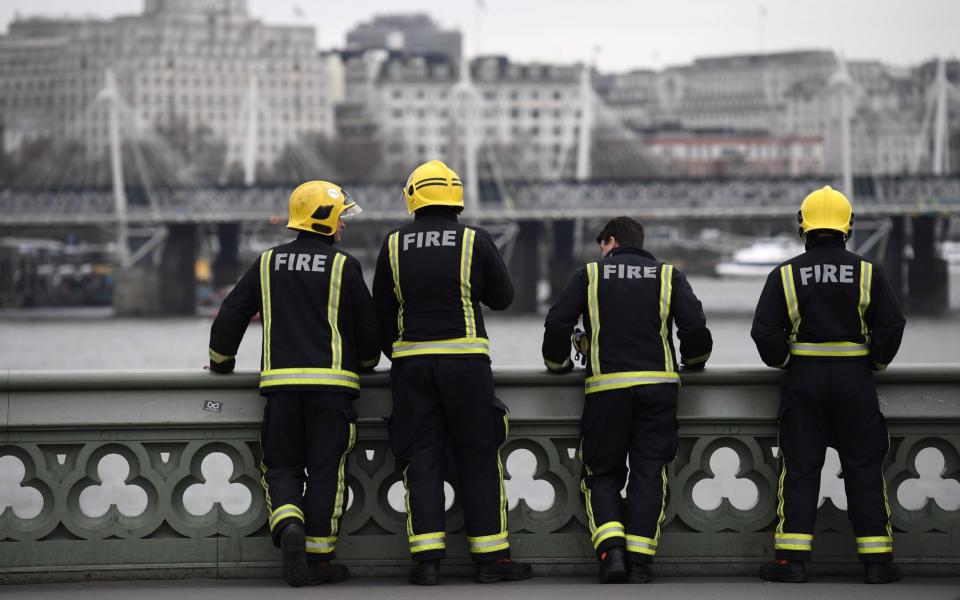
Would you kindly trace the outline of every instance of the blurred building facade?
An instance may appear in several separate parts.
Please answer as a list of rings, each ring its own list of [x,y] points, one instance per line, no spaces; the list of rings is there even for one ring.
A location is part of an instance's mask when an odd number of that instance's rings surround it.
[[[340,55],[318,53],[314,27],[269,26],[250,17],[246,0],[146,0],[142,14],[104,21],[37,18],[13,21],[6,36],[0,37],[0,111],[5,127],[5,148],[14,148],[31,137],[69,138],[82,141],[89,150],[104,150],[108,139],[108,114],[103,102],[97,102],[108,70],[114,71],[121,100],[129,110],[123,124],[129,135],[130,129],[148,131],[154,128],[180,128],[190,133],[202,129],[229,146],[234,155],[245,141],[244,126],[257,122],[257,158],[267,163],[304,130],[334,134],[334,107],[343,97]],[[243,113],[257,106],[257,120],[244,119]]]
[[[443,30],[429,15],[422,13],[403,13],[375,16],[369,21],[360,23],[348,32],[346,38],[346,51],[361,52],[369,50],[382,50],[406,54],[414,54],[441,55],[457,61],[462,55],[462,32],[455,30]]]

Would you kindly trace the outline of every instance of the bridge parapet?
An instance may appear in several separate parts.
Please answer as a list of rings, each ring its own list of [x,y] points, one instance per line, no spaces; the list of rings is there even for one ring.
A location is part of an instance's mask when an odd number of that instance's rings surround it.
[[[227,577],[277,573],[279,553],[270,544],[259,471],[258,431],[264,399],[257,395],[255,372],[225,376],[183,371],[131,371],[127,372],[0,372],[0,582],[197,575]],[[679,413],[681,442],[677,459],[669,470],[670,494],[657,563],[659,573],[746,574],[771,556],[779,464],[775,454],[779,372],[719,367],[684,377]],[[498,369],[495,373],[498,394],[511,409],[511,435],[503,451],[510,508],[511,539],[515,555],[535,562],[542,572],[565,573],[595,569],[579,487],[580,465],[576,458],[583,375],[552,376],[536,369]],[[885,464],[897,559],[908,573],[958,573],[960,553],[960,365],[895,367],[878,376],[881,407],[888,421],[892,445]],[[408,566],[401,485],[388,442],[384,418],[390,413],[389,376],[382,372],[363,377],[363,395],[357,402],[360,441],[349,462],[349,501],[338,546],[338,555],[359,574],[391,574]],[[846,518],[839,466],[827,458],[815,541],[814,568],[825,571],[856,569],[854,538]],[[447,520],[452,565],[465,565],[468,557],[459,503],[454,492]]]

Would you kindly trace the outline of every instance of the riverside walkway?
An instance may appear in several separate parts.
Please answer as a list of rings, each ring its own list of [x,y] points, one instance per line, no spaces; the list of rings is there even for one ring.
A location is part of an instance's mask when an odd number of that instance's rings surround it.
[[[105,582],[0,587],[4,597],[28,600],[69,598],[73,600],[119,600],[176,598],[180,600],[261,600],[281,597],[286,600],[311,599],[334,596],[339,600],[371,600],[379,598],[394,600],[414,600],[453,598],[503,600],[514,598],[526,600],[570,600],[629,598],[668,598],[678,600],[709,598],[713,600],[807,600],[811,599],[878,600],[913,598],[917,600],[960,600],[960,576],[951,578],[909,578],[897,583],[884,586],[867,586],[852,578],[826,578],[801,585],[766,583],[754,578],[661,578],[646,586],[598,586],[592,577],[566,578],[535,578],[526,582],[486,585],[475,584],[463,578],[449,578],[433,589],[413,586],[400,579],[359,579],[332,586],[291,589],[278,580],[212,580]]]

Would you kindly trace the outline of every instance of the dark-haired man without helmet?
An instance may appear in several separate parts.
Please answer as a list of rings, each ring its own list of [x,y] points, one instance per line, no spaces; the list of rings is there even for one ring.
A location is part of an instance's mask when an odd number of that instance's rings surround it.
[[[575,272],[546,317],[542,354],[546,365],[551,372],[564,373],[572,369],[569,344],[572,330],[582,315],[585,332],[578,349],[587,356],[587,373],[579,455],[584,467],[581,488],[584,494],[592,544],[601,563],[599,577],[600,583],[645,583],[653,580],[650,565],[658,547],[667,498],[667,466],[675,458],[678,442],[676,417],[679,379],[671,330],[676,325],[684,368],[702,370],[712,350],[712,338],[700,303],[683,274],[671,265],[660,263],[643,248],[644,234],[642,224],[626,216],[609,220],[597,238],[603,259],[586,265]],[[630,465],[625,512],[619,495],[627,477],[626,456]]]
[[[479,583],[530,578],[531,566],[511,560],[500,448],[509,432],[506,409],[495,396],[486,334],[480,304],[502,311],[513,301],[513,288],[509,274],[491,237],[485,230],[457,222],[463,207],[463,184],[455,172],[439,160],[426,162],[413,171],[403,191],[413,221],[388,234],[379,253],[372,293],[380,316],[383,351],[390,357],[393,410],[390,423],[390,445],[401,466],[407,497],[407,538],[415,565],[409,580],[418,585],[437,585],[439,578],[439,562],[446,552],[443,462],[448,442],[459,477],[458,497],[463,508],[467,538]]]
[[[827,186],[806,196],[799,212],[800,234],[806,241],[806,252],[783,263],[769,274],[757,306],[751,333],[763,361],[770,366],[786,369],[781,385],[779,417],[779,450],[781,462],[778,497],[778,518],[774,539],[776,560],[762,567],[759,576],[768,581],[805,582],[805,564],[812,552],[822,466],[827,445],[835,447],[840,457],[850,516],[866,583],[889,583],[900,579],[899,569],[892,563],[893,537],[882,464],[889,445],[885,420],[881,414],[872,371],[884,369],[897,353],[906,323],[881,268],[844,248],[854,220],[851,206],[844,194]]]
[[[209,354],[211,371],[227,374],[234,370],[235,355],[252,315],[261,313],[263,328],[260,393],[267,397],[261,434],[263,483],[274,544],[282,549],[284,577],[291,586],[338,582],[348,578],[347,568],[331,562],[346,498],[346,461],[356,442],[356,416],[352,404],[360,389],[358,371],[375,367],[379,359],[379,335],[374,306],[357,260],[334,246],[341,238],[344,227],[343,218],[360,212],[360,208],[340,186],[324,181],[309,181],[296,188],[290,196],[288,228],[299,231],[296,239],[263,252],[223,302],[211,331]]]

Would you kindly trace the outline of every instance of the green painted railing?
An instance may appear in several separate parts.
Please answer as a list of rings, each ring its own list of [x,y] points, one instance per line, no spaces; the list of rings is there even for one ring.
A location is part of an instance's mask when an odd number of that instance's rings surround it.
[[[258,432],[264,400],[257,394],[255,372],[224,376],[187,371],[0,372],[0,582],[129,577],[276,575],[279,555],[269,542],[258,470]],[[670,495],[657,564],[658,573],[746,574],[772,555],[778,461],[775,454],[779,372],[714,366],[703,373],[684,376],[679,407],[681,449],[669,472]],[[514,555],[535,562],[540,573],[582,572],[595,569],[579,489],[580,463],[574,458],[582,401],[582,375],[553,376],[536,369],[497,369],[497,395],[511,408],[511,436],[504,448]],[[960,365],[895,367],[878,375],[881,408],[888,420],[892,446],[885,465],[895,532],[895,556],[908,573],[959,573],[960,563]],[[358,574],[394,574],[409,564],[398,478],[383,419],[390,411],[389,380],[383,372],[363,377],[363,395],[358,401],[360,440],[349,464],[350,504],[345,516],[337,555]],[[854,543],[835,468],[827,470],[815,541],[813,570],[843,571],[857,568]],[[456,499],[447,516],[452,571],[468,564],[462,517]]]

